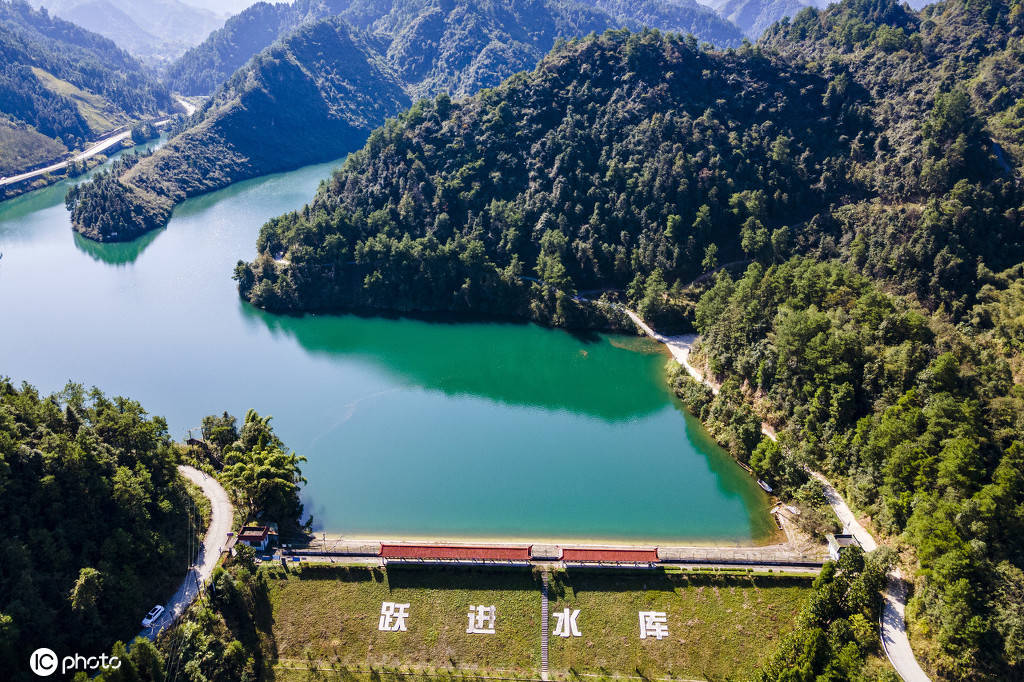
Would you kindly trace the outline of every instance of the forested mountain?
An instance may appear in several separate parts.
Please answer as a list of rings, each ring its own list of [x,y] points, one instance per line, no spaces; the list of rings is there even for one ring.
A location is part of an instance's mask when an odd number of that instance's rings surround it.
[[[201,522],[175,469],[176,457],[163,419],[149,417],[135,401],[108,397],[72,384],[56,396],[42,396],[29,386],[15,387],[8,379],[0,379],[0,514],[5,526],[0,548],[0,656],[6,679],[26,679],[28,654],[42,645],[61,651],[97,652],[107,650],[112,640],[134,636],[141,616],[153,605],[154,595],[172,594],[194,556],[187,555]]]
[[[296,33],[259,54],[195,115],[196,122],[150,156],[128,158],[86,184],[75,187],[66,198],[75,227],[88,237],[103,240],[126,240],[165,223],[174,203],[185,198],[241,179],[331,158],[361,145],[371,130],[410,103],[397,78],[385,67],[363,38],[341,20],[336,18],[302,26]]]
[[[855,141],[858,178],[872,198],[833,210],[813,236],[823,256],[838,256],[866,274],[916,298],[929,309],[944,309],[958,318],[968,312],[978,289],[991,275],[1022,261],[1020,169],[1024,163],[1024,62],[1021,42],[1024,29],[1024,8],[1019,0],[982,5],[958,0],[928,6],[918,15],[895,3],[878,0],[850,0],[825,10],[807,9],[765,33],[763,47],[828,75],[838,87],[862,87],[871,94],[869,113],[879,134],[870,138],[866,132]]]
[[[410,2],[357,0],[338,17],[303,24],[294,33],[260,53],[226,83],[177,138],[126,174],[104,176],[74,193],[73,220],[76,229],[95,240],[128,239],[165,223],[174,202],[246,177],[336,158],[361,146],[372,129],[417,98],[443,91],[459,95],[496,85],[513,73],[531,68],[562,35],[585,35],[621,23],[602,10],[559,0],[414,0]],[[667,5],[658,12],[670,21],[681,21],[688,15],[684,6]],[[338,134],[332,126],[339,117],[358,121],[357,129]],[[616,3],[616,11],[656,11],[645,3]],[[257,5],[248,12],[278,12],[277,6]],[[245,104],[250,99],[260,100],[258,105]]]
[[[251,58],[276,40],[283,37],[303,23],[336,15],[350,5],[351,0],[295,0],[291,2],[259,2],[227,20],[222,27],[212,33],[204,40],[187,51],[170,65],[165,75],[165,81],[172,90],[188,95],[207,95],[212,93]]]
[[[46,7],[49,12],[108,38],[148,64],[158,65],[179,57],[187,48],[202,41],[213,31],[223,24],[225,17],[205,9],[191,6],[179,0],[147,0],[143,3],[132,0],[31,0],[36,7]]]
[[[554,227],[567,278],[562,289],[620,288],[657,270],[669,285],[683,285],[702,272],[707,249],[717,262],[765,256],[775,248],[779,256],[792,247],[826,258],[838,258],[924,306],[962,319],[976,302],[979,287],[1024,259],[1024,239],[1019,222],[1023,77],[1020,49],[1021,4],[984,9],[958,0],[927,7],[921,15],[887,0],[848,0],[823,11],[809,8],[769,30],[759,47],[726,54],[701,51],[683,40],[648,36],[650,62],[639,61],[632,39],[590,41],[556,51],[537,72],[466,102],[423,104],[373,137],[304,212],[267,225],[261,244],[268,255],[286,254],[289,277],[277,280],[269,267],[253,280],[272,307],[317,308],[366,304],[347,281],[322,282],[299,272],[333,272],[339,263],[323,261],[323,238],[307,244],[299,235],[315,223],[317,233],[338,232],[347,246],[330,254],[360,266],[359,243],[392,233],[416,240],[434,236],[437,248],[477,234],[495,272],[512,264],[514,254],[530,269],[545,250],[539,237]],[[491,201],[508,202],[530,236],[513,248],[502,244],[501,228],[491,228]],[[609,75],[571,66],[593,49],[628,52]],[[555,65],[565,66],[560,96],[542,96]],[[446,308],[442,300],[398,300],[397,308]],[[722,125],[719,139],[687,122],[701,118]],[[730,63],[742,64],[741,72],[720,82],[717,75]],[[647,112],[649,119],[613,115],[617,107]],[[300,244],[314,249],[293,260],[287,252]],[[646,130],[663,117],[668,127],[654,136]],[[800,80],[800,97],[778,84]],[[677,94],[670,79],[695,81]],[[662,62],[670,49],[691,56]],[[361,277],[371,273],[333,273],[332,277]],[[634,78],[642,85],[635,93],[625,88]],[[527,170],[559,162],[555,171]],[[602,75],[617,86],[598,89]],[[377,210],[383,222],[366,223]]]
[[[793,17],[810,3],[799,0],[722,0],[712,5],[721,16],[738,26],[752,40],[758,39],[765,30],[776,22],[786,17]]]
[[[1018,680],[1024,673],[1024,555],[1020,541],[1024,492],[1024,360],[1024,226],[1021,119],[1024,114],[1024,7],[1018,2],[948,0],[917,13],[890,0],[847,0],[826,10],[806,9],[770,29],[757,46],[724,52],[706,51],[678,37],[614,32],[561,45],[533,71],[468,99],[424,101],[374,133],[303,209],[270,221],[260,230],[258,259],[235,268],[241,296],[263,308],[292,311],[361,309],[409,312],[457,311],[528,318],[568,327],[607,323],[602,310],[573,294],[613,289],[660,325],[685,322],[686,296],[696,278],[708,283],[691,319],[703,340],[696,357],[723,386],[718,398],[680,374],[676,390],[733,452],[771,482],[786,500],[815,494],[804,467],[826,471],[883,538],[899,548],[915,592],[908,609],[916,652],[939,679]],[[765,680],[858,679],[867,652],[826,590],[763,672]],[[748,268],[740,278],[710,272],[727,261]],[[761,436],[762,420],[780,432],[779,446]]]
[[[170,108],[171,104],[167,90],[146,73],[139,63],[109,40],[31,7],[21,0],[0,0],[0,173],[5,175],[55,157],[102,133]]]
[[[725,53],[703,51],[694,40],[652,33],[610,32],[556,49],[537,69],[459,103],[444,97],[421,103],[373,136],[320,191],[309,207],[266,224],[259,239],[260,261],[238,268],[241,294],[258,305],[274,309],[386,308],[407,311],[462,310],[532,317],[561,324],[573,323],[548,305],[554,300],[564,309],[572,291],[639,286],[653,272],[669,282],[689,282],[711,264],[789,250],[796,225],[809,220],[835,200],[859,191],[847,171],[852,141],[865,126],[861,91],[852,87],[836,95],[827,80],[751,49]],[[290,264],[280,269],[273,259],[282,257]],[[528,280],[536,277],[552,286],[545,288]]]
[[[747,463],[784,498],[808,499],[817,488],[803,467],[826,472],[861,516],[903,554],[904,570],[911,578],[914,592],[906,610],[916,655],[940,679],[1001,681],[1021,678],[1024,648],[1024,546],[1024,385],[1013,380],[1011,366],[991,332],[957,324],[892,293],[840,262],[798,258],[776,265],[752,264],[740,279],[721,275],[697,305],[696,326],[701,335],[698,360],[722,386],[717,398],[681,373],[676,386],[681,396],[740,460]],[[803,670],[803,679],[862,679],[864,647],[853,645],[849,627],[838,617],[844,602],[819,604],[785,643],[762,680],[792,680],[787,671]],[[760,435],[761,421],[768,421],[779,435],[779,446]]]
[[[651,26],[670,31],[689,33],[720,46],[737,45],[743,36],[734,26],[692,0],[547,0],[465,2],[456,0],[296,0],[291,3],[259,3],[227,21],[224,27],[177,60],[168,70],[167,81],[173,90],[196,95],[211,93],[254,54],[303,23],[339,14],[354,26],[373,34],[390,63],[421,85],[423,92],[435,93],[457,72],[473,72],[474,68],[464,62],[476,60],[484,70],[497,68],[502,76],[531,67],[549,50],[557,36],[580,36],[607,28]],[[449,86],[449,94],[457,95],[476,90]],[[432,67],[437,73],[433,79],[416,71]],[[587,13],[587,6],[597,12]],[[516,68],[503,68],[506,63]]]

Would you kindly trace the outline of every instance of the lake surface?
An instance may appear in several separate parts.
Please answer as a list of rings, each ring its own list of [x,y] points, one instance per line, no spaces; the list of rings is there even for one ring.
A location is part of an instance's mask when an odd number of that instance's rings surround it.
[[[0,372],[51,393],[71,380],[137,399],[152,413],[167,417],[174,438],[183,438],[205,415],[226,410],[241,418],[248,407],[269,415],[287,445],[308,458],[304,500],[319,529],[350,535],[598,539],[746,543],[766,538],[774,528],[764,494],[669,394],[665,379],[666,353],[647,340],[613,336],[579,337],[530,325],[442,323],[347,316],[282,317],[267,314],[240,301],[230,276],[236,260],[253,258],[258,227],[269,217],[303,206],[335,163],[249,181],[188,201],[177,208],[168,227],[128,244],[96,244],[73,234],[63,202],[67,182],[0,204]]]

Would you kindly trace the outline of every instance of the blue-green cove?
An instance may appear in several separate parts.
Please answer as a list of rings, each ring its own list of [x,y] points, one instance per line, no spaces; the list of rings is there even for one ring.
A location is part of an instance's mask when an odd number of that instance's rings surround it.
[[[324,164],[242,183],[179,205],[168,227],[130,244],[97,244],[73,235],[63,203],[66,182],[0,204],[0,372],[50,393],[72,380],[137,399],[153,413],[166,416],[173,436],[180,439],[207,414],[227,410],[241,417],[249,406],[273,417],[276,430],[289,446],[307,457],[305,501],[319,528],[348,535],[608,539],[740,543],[765,540],[774,528],[763,493],[670,394],[665,381],[666,353],[646,340],[615,336],[578,336],[528,325],[485,323],[446,323],[347,316],[279,317],[241,303],[230,276],[236,260],[253,258],[257,231],[266,218],[303,206],[334,164]]]

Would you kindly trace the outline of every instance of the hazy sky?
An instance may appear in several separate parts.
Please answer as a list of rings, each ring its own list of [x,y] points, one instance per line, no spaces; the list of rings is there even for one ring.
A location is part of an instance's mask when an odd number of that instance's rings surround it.
[[[180,0],[185,3],[197,7],[208,9],[219,14],[226,14],[224,13],[237,14],[249,6],[256,3],[259,0]],[[273,4],[288,0],[265,0]]]

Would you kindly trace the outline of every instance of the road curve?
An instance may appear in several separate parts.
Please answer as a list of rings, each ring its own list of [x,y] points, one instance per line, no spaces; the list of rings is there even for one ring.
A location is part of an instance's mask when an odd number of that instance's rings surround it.
[[[173,98],[179,106],[181,106],[184,111],[186,116],[190,116],[195,113],[197,107],[179,94],[174,94]]]
[[[172,624],[198,596],[199,585],[208,582],[219,560],[222,547],[232,526],[233,509],[226,492],[218,481],[204,472],[189,466],[179,465],[178,470],[180,474],[193,483],[199,486],[211,503],[211,520],[195,563],[172,598],[165,605],[166,611],[153,626],[140,632],[139,636],[154,639],[160,631]]]
[[[929,678],[916,659],[906,633],[905,610],[907,595],[906,584],[898,568],[894,568],[887,575],[887,581],[883,596],[883,606],[880,621],[880,636],[883,648],[895,670],[905,682],[931,682]],[[705,378],[701,372],[689,363],[690,349],[697,337],[693,335],[667,337],[653,330],[635,312],[625,309],[626,313],[642,331],[652,338],[666,345],[674,357],[694,379],[708,386],[715,395],[719,388]],[[809,474],[823,484],[824,495],[846,531],[853,534],[864,550],[868,552],[874,551],[878,546],[872,535],[859,523],[847,504],[835,488],[821,473],[808,470]],[[766,423],[762,428],[762,432],[773,441],[778,440],[774,432]]]
[[[930,679],[921,667],[914,654],[906,632],[905,609],[907,598],[906,584],[899,569],[894,568],[888,572],[886,585],[883,594],[883,605],[880,621],[880,635],[884,651],[897,672],[905,682],[929,682]],[[819,472],[809,471],[810,475],[823,484],[824,495],[840,520],[845,530],[854,535],[861,547],[867,552],[874,551],[878,546],[872,535],[859,523],[846,503],[829,481]]]

